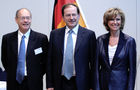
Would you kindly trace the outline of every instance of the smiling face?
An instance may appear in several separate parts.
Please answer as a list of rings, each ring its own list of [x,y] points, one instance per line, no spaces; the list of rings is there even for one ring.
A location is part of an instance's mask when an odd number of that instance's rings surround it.
[[[115,31],[120,30],[121,24],[121,16],[118,14],[117,16],[113,18],[108,21],[108,27],[109,27],[111,31]]]
[[[77,8],[75,6],[69,5],[68,7],[64,9],[64,13],[63,20],[65,21],[67,26],[71,29],[73,29],[78,23],[79,19],[79,15],[77,11]]]
[[[26,9],[21,9],[18,13],[15,19],[16,19],[16,23],[18,24],[19,28],[20,31],[24,34],[28,31],[31,25],[31,13]]]
[[[118,8],[109,8],[104,14],[103,19],[103,23],[107,31],[114,30],[121,30],[122,31],[124,27],[125,21],[125,16],[122,10]]]

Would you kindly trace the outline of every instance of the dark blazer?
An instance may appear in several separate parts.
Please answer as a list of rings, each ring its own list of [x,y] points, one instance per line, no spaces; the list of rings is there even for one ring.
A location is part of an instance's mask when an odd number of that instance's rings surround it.
[[[96,41],[95,33],[94,32],[80,26],[79,26],[77,38],[75,50],[74,57],[75,62],[76,76],[76,81],[77,89],[80,90],[89,90],[90,86],[91,83],[92,85],[91,73],[93,66],[93,62],[95,57]],[[48,64],[47,71],[47,87],[50,88],[50,87],[54,87],[55,90],[62,90],[61,85],[61,77],[63,61],[64,46],[65,28],[67,27],[63,27],[63,28],[57,30],[53,30],[50,35],[49,51],[48,54],[48,61],[47,66]]]
[[[45,66],[47,57],[48,41],[47,36],[42,34],[31,30],[28,43],[26,57],[27,71],[28,81],[28,85],[30,90],[43,90],[43,81],[42,83],[44,72],[45,74]],[[1,57],[2,63],[7,73],[7,90],[16,90],[16,73],[17,67],[18,49],[18,31],[14,32],[4,35],[2,39],[2,48]],[[34,50],[39,48],[41,47],[43,52],[36,55],[35,54]]]
[[[0,70],[0,81],[6,81],[6,72],[4,71],[2,71],[1,67]]]
[[[127,35],[122,32],[120,32],[120,35],[118,44],[113,60],[112,64],[110,66],[109,59],[108,51],[109,39],[110,33],[108,33],[99,37],[97,40],[97,49],[96,68],[96,73],[97,77],[96,79],[97,85],[97,90],[101,89],[99,90],[134,90],[135,83],[136,69],[136,44],[134,38],[131,37]]]

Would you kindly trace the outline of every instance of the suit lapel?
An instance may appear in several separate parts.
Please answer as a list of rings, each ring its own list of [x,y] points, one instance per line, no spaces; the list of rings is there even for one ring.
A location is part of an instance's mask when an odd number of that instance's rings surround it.
[[[112,66],[119,60],[117,58],[123,47],[125,39],[124,41],[124,35],[121,31],[120,33],[119,42],[117,48],[113,59]]]
[[[55,32],[58,33],[54,35],[56,35],[55,38],[56,39],[52,39],[55,41],[53,41],[57,46],[58,50],[60,50],[60,56],[62,59],[61,58],[58,65],[60,66],[58,66],[59,68],[60,73],[59,71],[60,75],[61,73],[63,62],[64,48],[64,43],[65,33],[65,29],[67,27],[65,27],[63,28],[62,28]],[[55,53],[55,52],[54,51],[54,53]]]
[[[12,50],[15,56],[18,57],[18,31],[16,31],[11,38],[10,43],[11,41],[12,49],[14,50]]]
[[[110,33],[108,33],[103,41],[104,45],[105,54],[106,58],[105,56],[106,60],[105,58],[106,61],[104,62],[106,62],[108,66],[110,66],[109,59],[108,51],[109,39]]]
[[[75,53],[77,53],[80,45],[83,39],[84,32],[83,34],[84,31],[82,27],[80,25],[79,27],[77,37],[75,49]]]
[[[64,44],[65,32],[65,28],[67,27],[65,27],[61,29],[59,33],[58,35],[57,33],[57,38],[56,38],[60,48],[62,55],[64,54]]]
[[[30,53],[30,50],[31,52],[34,44],[35,46],[35,37],[36,37],[33,31],[31,30],[28,42],[27,49],[27,51],[26,56],[27,58]]]

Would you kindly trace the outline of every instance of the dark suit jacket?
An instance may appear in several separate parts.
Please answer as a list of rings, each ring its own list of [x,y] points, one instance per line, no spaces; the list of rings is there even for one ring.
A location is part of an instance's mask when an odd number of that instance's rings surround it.
[[[43,86],[43,81],[42,83],[43,76],[45,72],[45,66],[47,57],[48,41],[47,36],[36,32],[31,30],[28,43],[26,57],[27,71],[28,81],[28,85],[30,90],[42,90]],[[18,31],[17,31],[15,32],[14,32],[4,35],[2,39],[2,46],[1,59],[4,67],[7,73],[7,90],[15,90],[16,84],[16,73],[17,67],[18,49]],[[43,52],[36,55],[35,54],[34,50],[41,47]]]
[[[94,32],[81,27],[82,26],[79,26],[77,38],[75,50],[74,57],[75,62],[76,76],[76,81],[77,89],[80,90],[87,90],[91,87],[90,86],[92,80],[90,74],[91,76],[91,70],[93,66],[93,62],[95,57],[96,39],[95,34]],[[64,43],[65,28],[66,27],[57,30],[54,30],[51,32],[50,39],[49,49],[48,56],[47,79],[47,87],[54,87],[55,90],[62,90],[61,85],[61,74],[63,62]],[[91,65],[91,67],[89,66]],[[90,62],[90,65],[89,64]]]
[[[112,64],[110,66],[109,59],[108,51],[109,39],[110,33],[100,36],[97,41],[97,54],[96,65],[97,65],[96,69],[97,73],[96,72],[97,77],[96,79],[97,85],[96,85],[98,90],[100,86],[100,90],[134,90],[135,81],[136,71],[136,44],[134,38],[131,37],[127,35],[122,32],[120,32],[119,42],[114,56]],[[99,72],[98,70],[99,68]],[[101,81],[98,81],[99,80]]]
[[[0,70],[0,81],[6,81],[6,72],[4,71],[2,71],[1,67]]]

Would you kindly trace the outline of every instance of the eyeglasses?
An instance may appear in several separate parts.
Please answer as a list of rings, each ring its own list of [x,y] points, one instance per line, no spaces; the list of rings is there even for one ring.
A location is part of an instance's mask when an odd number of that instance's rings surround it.
[[[31,17],[29,16],[23,17],[25,16],[21,17],[17,17],[21,20],[26,20],[24,19],[28,20],[31,20]]]
[[[66,17],[72,17],[70,16],[75,17],[78,15],[76,14],[65,14]]]

